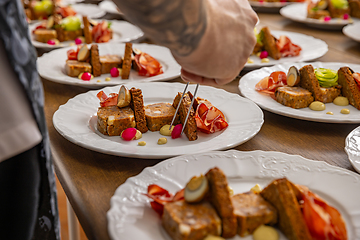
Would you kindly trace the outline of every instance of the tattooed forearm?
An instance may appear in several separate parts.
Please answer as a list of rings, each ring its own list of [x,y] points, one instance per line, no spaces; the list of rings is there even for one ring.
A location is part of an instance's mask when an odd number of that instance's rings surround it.
[[[206,4],[204,0],[114,0],[129,21],[139,26],[149,38],[158,44],[163,45],[169,48],[176,54],[182,56],[189,55],[198,45],[205,31],[207,23],[206,12],[204,4]]]

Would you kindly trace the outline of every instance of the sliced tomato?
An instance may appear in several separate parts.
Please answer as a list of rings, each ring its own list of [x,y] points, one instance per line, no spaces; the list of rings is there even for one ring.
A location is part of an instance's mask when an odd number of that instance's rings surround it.
[[[100,106],[103,107],[117,105],[118,99],[118,94],[116,93],[110,93],[108,97],[103,91],[100,91],[97,95],[97,96],[100,101]]]
[[[360,90],[360,73],[355,72],[354,74],[353,72],[353,77],[356,83],[359,90]]]
[[[171,202],[178,201],[184,199],[184,189],[179,190],[174,196],[165,189],[155,184],[152,184],[148,186],[147,194],[143,194],[153,200],[150,204],[153,209],[161,216],[163,213],[163,209],[165,204]]]
[[[93,27],[92,32],[92,36],[95,42],[97,43],[101,43],[108,42],[112,37],[112,33],[111,29],[108,28],[108,24],[109,25],[107,21],[102,21]]]
[[[223,113],[218,109],[214,106],[209,107],[204,103],[200,103],[197,108],[195,115],[195,120],[198,128],[200,132],[201,131],[205,133],[212,133],[223,130],[224,129],[228,127],[228,124]]]
[[[291,42],[291,40],[286,36],[283,35],[279,37],[276,42],[277,47],[279,50],[283,58],[284,57],[297,56],[300,54],[301,48],[301,47]]]
[[[287,76],[285,72],[281,71],[275,71],[270,74],[270,76],[264,78],[259,81],[255,86],[255,90],[270,94],[274,94],[275,90],[279,87],[287,85]]]
[[[148,54],[143,52],[142,52],[139,54],[135,55],[135,62],[139,70],[138,69],[138,74],[141,76],[145,76],[149,77],[161,74],[163,73],[162,66],[157,60]]]
[[[303,187],[302,192],[303,201],[302,208],[304,218],[310,232],[314,240],[347,240],[347,233],[345,223],[341,215],[338,210],[333,207],[329,205],[321,198],[317,195]]]
[[[70,6],[63,6],[65,7],[61,7],[57,8],[56,13],[61,15],[63,19],[64,18],[65,18],[69,16],[74,16],[78,13]]]

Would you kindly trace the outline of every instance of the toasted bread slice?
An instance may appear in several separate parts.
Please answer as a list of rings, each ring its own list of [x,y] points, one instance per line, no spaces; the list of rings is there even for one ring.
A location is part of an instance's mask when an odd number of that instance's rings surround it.
[[[100,107],[97,113],[97,127],[98,131],[105,135],[114,136],[120,136],[122,131],[128,128],[132,128],[136,126],[133,110],[129,107],[120,108],[115,105],[114,106]]]
[[[254,230],[258,227],[263,224],[269,224],[274,225],[277,221],[277,212],[275,208],[269,203],[262,198],[261,195],[251,191],[245,193],[237,194],[231,197],[232,203],[234,208],[234,212],[237,218],[238,230],[238,234],[243,237],[249,234],[252,234]]]
[[[124,57],[123,60],[122,69],[121,78],[123,79],[127,79],[129,78],[132,62],[131,58],[132,52],[132,43],[127,42],[125,45]]]
[[[222,221],[222,232],[221,236],[225,238],[230,238],[236,235],[237,231],[237,221],[231,199],[227,179],[223,171],[216,167],[209,170],[205,175],[208,181],[209,185],[209,191],[210,201],[216,210]]]
[[[100,56],[101,69],[101,73],[103,74],[110,73],[110,70],[114,67],[118,68],[121,66],[122,62],[122,60],[120,56],[118,55],[108,55],[110,54],[106,55]]]
[[[278,87],[275,91],[275,97],[276,101],[286,106],[291,107],[297,109],[301,108],[305,108],[309,106],[312,101],[313,103],[314,99],[312,93],[305,89],[300,87],[291,87],[286,86],[282,87]]]
[[[342,87],[342,95],[348,98],[350,104],[359,110],[360,110],[360,91],[358,86],[353,76],[353,72],[350,68],[346,67],[341,67],[338,71],[338,81],[339,83]]]
[[[331,0],[327,0],[328,4],[328,9],[331,17],[334,18],[342,18],[344,14],[350,14],[350,10],[349,7],[345,8],[336,8],[333,4]]]
[[[39,42],[46,43],[51,39],[55,39],[57,38],[57,34],[56,30],[50,29],[38,29],[34,31],[33,36],[34,34],[34,39]]]
[[[185,125],[184,134],[188,137],[189,141],[193,141],[197,139],[197,127],[195,119],[195,112],[191,104],[191,99],[189,95],[189,93],[185,93],[183,99],[181,100],[182,93],[179,92],[175,98],[173,102],[173,107],[176,109],[179,103],[181,102],[181,104],[178,112],[181,124],[184,124],[187,114],[190,108],[190,113],[187,121]]]
[[[92,72],[94,77],[100,76],[101,74],[101,66],[99,54],[98,46],[97,44],[93,44],[90,49],[90,63],[92,67]]]
[[[360,18],[360,0],[348,0],[350,11],[350,15],[353,17]]]
[[[279,228],[289,240],[308,240],[312,239],[306,224],[303,216],[297,199],[296,194],[293,189],[293,185],[285,178],[275,180],[271,183],[264,189],[260,193],[263,198],[267,201],[271,203],[277,210],[278,214],[278,224]]]
[[[263,27],[261,30],[263,35],[263,39],[264,49],[268,52],[269,56],[276,60],[280,59],[281,58],[281,54],[276,44],[276,40],[274,36],[273,35],[272,36],[268,27]]]
[[[74,60],[66,60],[65,69],[66,74],[71,77],[78,77],[80,73],[88,72],[91,73],[92,69],[92,68],[90,64],[86,62],[81,62]]]
[[[219,236],[221,232],[221,220],[214,209],[211,204],[205,201],[199,203],[193,204],[188,203],[182,200],[165,204],[164,208],[164,212],[162,216],[162,224],[165,229],[172,239],[181,240],[198,240],[203,239],[210,234],[215,236]]]
[[[92,41],[92,36],[90,24],[88,19],[87,16],[83,16],[84,33],[85,41],[88,44],[92,43],[93,39]]]
[[[175,114],[175,108],[169,103],[154,103],[156,104],[152,104],[145,106],[145,113],[147,124],[148,127],[150,131],[158,131],[160,130],[162,126],[169,124],[170,125]],[[179,120],[178,116],[174,121],[173,125],[174,125],[178,124]]]
[[[136,128],[141,132],[144,133],[148,131],[147,123],[146,121],[144,105],[142,92],[141,89],[137,89],[133,87],[133,88],[130,89],[131,98],[130,107],[133,109],[135,117],[136,124]]]
[[[315,101],[319,101],[325,103],[329,103],[333,101],[336,97],[340,95],[340,89],[336,88],[337,87],[324,88],[320,87],[320,85],[315,75],[314,69],[312,65],[311,64],[303,66],[300,70],[300,87],[306,89],[311,92],[313,96]]]

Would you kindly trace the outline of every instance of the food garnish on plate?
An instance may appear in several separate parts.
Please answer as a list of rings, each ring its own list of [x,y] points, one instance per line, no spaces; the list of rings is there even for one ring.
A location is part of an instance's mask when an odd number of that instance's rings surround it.
[[[48,16],[46,20],[44,20],[34,29],[32,33],[34,37],[35,41],[46,43],[50,45],[58,45],[62,42],[69,41],[73,41],[72,44],[77,45],[85,43],[89,44],[93,42],[100,43],[107,42],[112,39],[113,35],[113,31],[111,28],[111,23],[105,20],[97,21],[90,19],[86,16],[82,16],[82,20],[77,16],[75,16],[76,12],[71,13],[69,10],[63,10],[60,12],[55,12],[51,15]]]
[[[279,239],[279,235],[274,227],[278,229],[290,240],[308,240],[312,239],[319,240],[332,239],[347,240],[347,232],[345,222],[338,210],[331,206],[324,200],[304,186],[295,184],[284,178],[276,179],[263,189],[255,187],[248,192],[233,194],[228,185],[226,176],[221,169],[214,167],[208,171],[205,175],[195,176],[191,178],[184,188],[173,195],[163,188],[155,184],[148,185],[148,192],[143,194],[151,198],[150,205],[160,215],[162,226],[173,240],[201,240],[213,236],[221,236],[221,239],[233,237],[237,234],[242,237],[252,234],[258,240],[269,240],[271,235],[273,240]]]
[[[213,133],[227,128],[228,124],[223,113],[215,107],[207,100],[198,97],[193,101],[197,104],[191,105],[193,96],[190,92],[186,93],[180,103],[181,93],[177,94],[172,103],[159,103],[144,105],[143,97],[141,89],[131,88],[129,91],[123,84],[118,93],[111,93],[108,95],[101,91],[96,95],[100,101],[100,106],[97,112],[97,128],[102,134],[112,136],[122,136],[123,131],[130,128],[135,128],[142,133],[146,133],[149,130],[153,132],[158,131],[163,135],[170,136],[174,139],[180,137],[181,131],[189,108],[191,112],[186,123],[184,132],[189,141],[195,141],[198,137],[198,129],[206,133]],[[178,115],[174,118],[176,106],[180,105]],[[173,129],[169,129],[173,118],[175,119]],[[135,139],[131,137],[129,140]],[[167,128],[167,131],[162,128]]]
[[[345,106],[349,104],[349,103],[360,111],[360,74],[353,71],[347,67],[342,67],[337,71],[332,69],[320,68],[314,69],[312,65],[308,64],[298,70],[294,65],[290,67],[287,74],[282,71],[277,71],[273,72],[268,76],[259,81],[255,86],[256,91],[267,93],[278,102],[286,106],[291,107],[296,109],[309,107],[313,110],[325,110],[325,103],[333,103],[336,105]],[[313,109],[313,105],[321,105],[321,108]]]
[[[259,56],[262,60],[262,62],[269,62],[268,56],[275,60],[279,60],[280,58],[298,56],[301,51],[301,47],[293,43],[287,36],[283,35],[278,38],[278,39],[273,36],[270,31],[269,27],[263,27],[258,33],[254,29],[257,41],[252,54]]]
[[[331,20],[333,18],[348,20],[350,19],[350,10],[349,5],[347,0],[318,0],[316,1],[309,1],[307,8],[307,17],[309,18],[318,19],[322,20],[326,22]]]
[[[110,73],[111,77],[115,78],[120,77],[123,79],[128,79],[130,74],[131,69],[137,71],[139,75],[149,77],[158,75],[163,73],[162,66],[157,60],[148,54],[139,50],[135,51],[132,47],[132,43],[125,43],[125,51],[123,56],[116,54],[100,55],[99,49],[97,44],[92,44],[90,48],[86,44],[78,45],[76,49],[71,49],[67,51],[67,58],[65,66],[65,73],[71,77],[77,77],[83,80],[88,81],[92,79],[92,77],[96,77],[101,75]],[[87,77],[90,73],[91,77]]]

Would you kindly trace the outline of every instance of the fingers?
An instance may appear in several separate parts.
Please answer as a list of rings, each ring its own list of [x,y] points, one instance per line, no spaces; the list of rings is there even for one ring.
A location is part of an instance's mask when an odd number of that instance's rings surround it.
[[[227,83],[232,81],[235,78],[219,79],[209,78],[200,76],[189,72],[183,69],[181,69],[181,77],[183,81],[188,82],[192,82],[202,84],[202,85],[217,86],[223,85]]]

